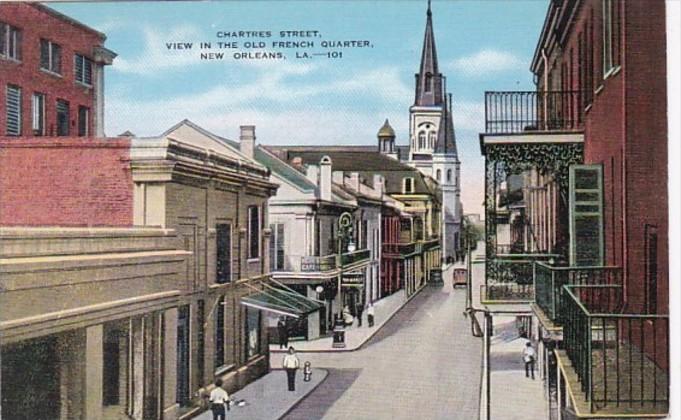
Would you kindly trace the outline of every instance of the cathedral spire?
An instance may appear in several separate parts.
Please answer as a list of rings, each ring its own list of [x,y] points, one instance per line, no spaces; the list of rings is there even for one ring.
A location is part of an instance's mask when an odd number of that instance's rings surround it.
[[[431,7],[430,0],[428,0],[427,16],[423,47],[419,72],[416,76],[416,83],[415,106],[435,106],[442,105],[443,100],[442,83],[442,76],[439,72],[437,58],[433,28]]]
[[[451,107],[451,94],[449,94],[449,100],[445,99],[443,114],[443,118],[438,130],[437,138],[434,153],[439,154],[446,154],[457,155],[457,150]]]

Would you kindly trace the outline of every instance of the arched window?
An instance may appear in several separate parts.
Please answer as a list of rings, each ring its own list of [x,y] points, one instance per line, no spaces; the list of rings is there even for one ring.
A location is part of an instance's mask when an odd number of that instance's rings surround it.
[[[424,149],[425,147],[426,134],[424,131],[420,131],[418,137],[418,143],[419,149]]]
[[[447,182],[451,182],[451,179],[452,173],[451,169],[448,169],[447,172]]]
[[[435,131],[431,131],[429,134],[429,148],[433,149],[435,147],[436,139],[436,135]]]
[[[438,169],[436,171],[436,179],[438,182],[441,181],[441,171],[442,170]]]

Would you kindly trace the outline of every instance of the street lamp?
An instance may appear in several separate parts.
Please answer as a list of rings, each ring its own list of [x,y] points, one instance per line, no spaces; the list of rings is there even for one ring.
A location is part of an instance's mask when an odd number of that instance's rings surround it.
[[[336,298],[337,300],[338,310],[333,331],[333,342],[332,346],[335,348],[345,348],[345,328],[343,316],[342,281],[343,266],[342,262],[343,244],[344,242],[348,244],[347,248],[349,252],[354,252],[356,248],[354,243],[353,232],[353,217],[349,212],[343,212],[338,219],[338,229],[339,233],[338,238],[337,257],[339,268],[337,294]]]

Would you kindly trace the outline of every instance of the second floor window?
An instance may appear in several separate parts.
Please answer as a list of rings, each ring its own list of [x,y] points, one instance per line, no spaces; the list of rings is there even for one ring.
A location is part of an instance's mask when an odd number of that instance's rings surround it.
[[[32,126],[33,134],[36,136],[41,136],[45,135],[45,113],[46,99],[45,94],[39,93],[37,92],[33,94],[32,101],[32,113],[33,111]]]
[[[7,85],[6,90],[6,134],[12,136],[17,136],[21,135],[22,104],[21,97],[21,88],[13,85]]]
[[[270,270],[273,271],[284,270],[285,264],[285,242],[284,244],[285,237],[284,224],[280,223],[275,224],[271,224],[270,227],[272,235],[269,247],[270,247]]]
[[[231,225],[227,224],[217,224],[216,229],[216,283],[227,283],[231,281],[232,273],[231,263],[232,253],[232,232]]]
[[[75,63],[74,67],[75,71],[75,80],[79,82],[88,86],[92,86],[92,61],[86,57],[76,53],[75,58]]]
[[[41,39],[40,44],[40,65],[42,69],[47,70],[54,73],[61,74],[61,46],[45,39]]]
[[[79,106],[78,111],[78,136],[89,136],[89,126],[90,112],[89,107]]]
[[[57,121],[57,136],[69,136],[69,126],[70,122],[69,113],[69,102],[64,100],[58,99],[56,103]]]
[[[21,31],[17,28],[5,23],[0,22],[0,56],[15,60],[21,60]]]
[[[260,257],[260,208],[257,206],[250,206],[248,209],[248,255],[249,259],[256,259]]]

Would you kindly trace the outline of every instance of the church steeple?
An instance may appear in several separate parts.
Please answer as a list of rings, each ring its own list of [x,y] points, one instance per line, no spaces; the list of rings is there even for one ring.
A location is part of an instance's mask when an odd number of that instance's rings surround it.
[[[457,155],[457,151],[453,119],[451,109],[451,94],[449,94],[449,100],[445,99],[443,114],[443,119],[439,127],[434,153],[438,154]]]
[[[416,83],[415,106],[437,106],[442,105],[443,101],[442,82],[442,75],[439,71],[433,30],[432,13],[429,0],[428,2],[427,17],[421,61],[419,72],[416,76]]]

